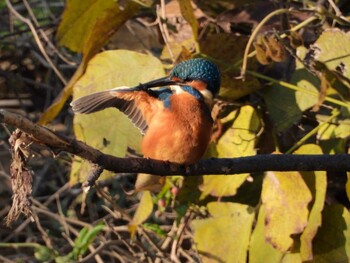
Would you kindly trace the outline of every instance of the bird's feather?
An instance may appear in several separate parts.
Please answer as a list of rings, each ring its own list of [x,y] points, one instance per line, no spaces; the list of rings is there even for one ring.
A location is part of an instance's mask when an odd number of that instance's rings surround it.
[[[154,111],[158,105],[157,101],[159,102],[155,94],[128,88],[115,88],[117,89],[108,90],[95,93],[79,98],[71,103],[72,108],[74,112],[83,113],[87,114],[103,110],[107,108],[114,107],[124,113],[141,132],[142,134],[146,133],[150,119],[152,115],[152,111]]]

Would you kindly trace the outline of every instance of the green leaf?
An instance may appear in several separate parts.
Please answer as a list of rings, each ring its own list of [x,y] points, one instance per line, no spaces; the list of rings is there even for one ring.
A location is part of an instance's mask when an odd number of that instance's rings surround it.
[[[251,156],[256,154],[255,146],[257,139],[257,134],[261,128],[260,120],[254,108],[250,106],[243,106],[243,107],[229,114],[226,118],[222,120],[224,126],[229,126],[226,132],[222,136],[218,142],[216,148],[219,157],[226,158],[231,158],[245,156]],[[213,176],[203,176],[203,183],[200,188],[202,192],[202,198],[210,194],[211,195],[220,197],[223,196],[231,196],[236,194],[237,190],[250,174],[239,174],[232,176],[221,175]]]
[[[167,235],[167,232],[161,228],[162,227],[158,224],[144,223],[142,226],[146,229],[148,229],[154,232],[158,235],[164,237],[168,236]]]
[[[191,225],[194,231],[194,239],[196,246],[196,248],[201,258],[202,262],[246,262],[247,258],[247,252],[251,230],[254,218],[254,211],[252,207],[236,203],[228,203],[212,202],[207,205],[211,217],[206,219],[197,220],[193,220]]]
[[[95,56],[89,63],[86,72],[79,80],[74,87],[74,99],[95,92],[113,88],[120,86],[134,86],[140,83],[164,76],[164,71],[161,62],[152,56],[124,50],[119,50],[115,51],[106,51]],[[114,108],[110,108],[105,110],[91,114],[76,114],[73,121],[76,138],[85,142],[89,145],[107,154],[124,157],[128,146],[138,151],[141,140],[141,134],[124,114]],[[71,183],[85,180],[91,165],[78,159],[74,159],[70,180]],[[109,176],[112,174],[104,170],[102,176]]]
[[[299,47],[297,51],[298,56],[303,60],[305,57],[309,59],[309,64],[313,64],[313,70],[315,74],[310,73],[300,61],[296,61],[296,69],[291,78],[290,83],[307,90],[320,94],[320,87],[327,89],[322,92],[322,96],[326,95],[334,97],[339,100],[349,100],[350,96],[350,71],[345,69],[350,68],[350,59],[348,55],[350,51],[350,34],[337,29],[325,30],[313,45],[307,50],[303,47]],[[270,114],[278,131],[282,131],[288,128],[294,123],[300,120],[303,111],[310,108],[321,102],[319,97],[311,95],[301,91],[294,91],[288,90],[279,85],[275,85],[271,88],[266,90],[267,91],[264,95],[268,108]],[[349,124],[342,123],[338,125],[331,124],[320,130],[318,135],[323,139],[332,138],[343,138],[349,135]]]
[[[313,197],[311,205],[309,205],[310,209],[310,212],[307,226],[305,228],[300,238],[301,243],[300,248],[301,259],[304,261],[311,260],[313,259],[312,242],[322,222],[322,212],[324,205],[326,195],[327,185],[327,176],[325,171],[317,171],[313,172],[301,172],[302,177],[310,190]],[[321,148],[316,145],[311,144],[300,147],[295,153],[298,154],[322,154]]]
[[[138,207],[135,213],[131,222],[130,222],[128,227],[131,234],[131,237],[134,238],[136,231],[138,226],[144,222],[149,217],[153,210],[153,206],[154,206],[152,198],[150,191],[144,191],[143,190],[141,199]]]
[[[290,235],[302,233],[307,224],[308,215],[308,211],[307,207],[310,202],[312,197],[310,192],[299,172],[268,172],[263,182],[262,197],[262,203],[266,211],[266,215],[265,238],[276,248],[282,252],[285,252],[289,250],[293,244],[293,240]]]
[[[87,250],[89,246],[93,241],[99,232],[100,233],[103,229],[105,224],[101,223],[90,229],[86,227],[83,228],[80,232],[78,237],[77,238],[74,243],[74,248],[72,252],[72,255],[74,259],[78,259],[78,257],[84,255]]]
[[[325,206],[324,210],[322,214],[322,226],[319,230],[314,241],[314,262],[326,263],[329,262],[349,262],[350,256],[350,212],[344,207],[340,205],[332,205],[330,206]]]
[[[318,101],[318,96],[311,95],[301,91],[296,91],[288,89],[280,85],[272,85],[272,87],[265,89],[264,96],[268,109],[270,115],[278,132],[283,131],[288,128],[293,124],[301,119],[303,111],[315,105]],[[317,94],[320,81],[314,76],[309,73],[298,60],[296,68],[291,78],[290,83],[303,89],[315,92]],[[306,50],[303,46],[298,49],[298,56],[302,58],[305,56]]]
[[[41,262],[51,262],[55,257],[55,255],[57,252],[45,246],[38,245],[40,246],[35,247],[35,251],[34,253],[35,259],[36,259]]]
[[[295,96],[295,92],[278,85],[272,85],[274,86],[264,89],[264,99],[266,103],[268,110],[270,116],[273,122],[277,132],[280,132],[290,127],[294,123],[300,119],[302,115],[302,112],[298,106],[296,102]]]

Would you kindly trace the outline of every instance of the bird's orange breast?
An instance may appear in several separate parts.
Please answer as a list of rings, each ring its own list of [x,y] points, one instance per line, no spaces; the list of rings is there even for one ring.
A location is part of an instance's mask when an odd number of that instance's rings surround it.
[[[150,121],[148,129],[142,142],[142,151],[145,157],[168,161],[183,164],[189,164],[194,163],[200,159],[204,154],[211,138],[212,122],[210,115],[209,110],[203,101],[199,101],[193,95],[186,93],[172,95],[170,99],[170,107],[160,109],[154,113],[154,115]]]

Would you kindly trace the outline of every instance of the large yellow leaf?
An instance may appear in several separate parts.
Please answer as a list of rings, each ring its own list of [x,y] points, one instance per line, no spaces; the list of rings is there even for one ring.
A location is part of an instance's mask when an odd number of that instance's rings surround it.
[[[95,56],[89,63],[86,72],[74,87],[74,99],[90,93],[113,88],[119,86],[134,86],[140,83],[164,76],[164,71],[161,62],[157,59],[151,56],[125,50],[120,50],[116,51],[106,51]],[[137,150],[139,149],[141,134],[132,124],[124,114],[113,108],[110,108],[105,110],[91,114],[77,114],[74,118],[74,131],[77,138],[98,149],[105,153],[124,157],[128,146]],[[70,181],[73,183],[79,181],[84,180],[90,168],[86,162],[82,167],[80,161],[74,161]],[[78,178],[80,174],[82,178]]]
[[[250,106],[245,106],[233,112],[223,120],[223,125],[230,125],[230,126],[217,143],[216,150],[218,154],[218,157],[227,158],[231,158],[245,156],[251,156],[256,154],[255,146],[257,137],[256,135],[260,128],[260,120],[254,108]],[[239,186],[245,181],[249,174],[239,174],[232,176],[221,175],[215,176],[204,176],[202,185],[200,189],[202,190],[202,198],[210,194],[214,196],[230,196],[235,195]]]
[[[126,6],[123,10],[120,10],[117,3],[112,0],[88,0],[84,1],[74,0],[68,0],[58,31],[57,37],[61,45],[65,46],[76,52],[83,52],[83,59],[79,67],[72,78],[52,104],[44,113],[39,120],[39,124],[44,124],[49,122],[55,118],[65,104],[66,100],[72,95],[72,87],[85,71],[88,61],[96,54],[100,51],[102,47],[106,44],[113,34],[116,31],[130,18],[135,14],[139,7],[138,5],[131,1]]]
[[[82,52],[86,43],[86,41],[94,28],[98,20],[104,19],[108,17],[108,13],[113,14],[116,16],[120,11],[118,4],[112,0],[87,0],[83,1],[75,0],[68,0],[66,3],[66,7],[62,17],[62,21],[59,26],[57,34],[57,38],[60,44],[65,46],[76,52]],[[109,21],[105,19],[105,26],[109,28]]]
[[[282,173],[278,172],[268,172],[264,179],[262,193],[262,203],[266,211],[266,216],[265,237],[274,247],[283,252],[288,251],[294,242],[290,235],[302,233],[302,232],[307,224],[308,215],[308,211],[307,207],[311,200],[312,196],[299,172],[286,172]]]
[[[191,225],[194,231],[194,239],[198,253],[200,254],[202,262],[246,262],[247,258],[247,253],[252,225],[254,218],[254,211],[252,207],[236,203],[226,203],[212,202],[207,205],[211,218],[197,220],[193,220]]]
[[[312,260],[313,258],[312,246],[312,242],[322,222],[322,211],[324,207],[327,185],[327,176],[325,171],[316,171],[314,172],[302,172],[301,174],[310,190],[313,197],[312,204],[310,207],[310,212],[307,226],[305,228],[300,238],[301,245],[300,246],[300,254],[303,261]],[[321,148],[316,145],[311,144],[300,147],[295,153],[298,154],[322,154]]]
[[[83,52],[85,61],[88,61],[87,56],[92,56],[102,48],[110,38],[114,32],[130,18],[132,17],[139,7],[137,4],[130,1],[123,10],[119,8],[118,3],[112,0],[87,0],[83,1],[75,0],[68,0],[66,6],[61,22],[58,29],[57,38],[60,44],[67,47],[73,51],[78,52]]]

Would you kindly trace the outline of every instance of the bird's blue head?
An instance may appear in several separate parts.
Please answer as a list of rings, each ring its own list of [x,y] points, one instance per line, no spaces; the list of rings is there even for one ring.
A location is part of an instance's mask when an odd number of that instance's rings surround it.
[[[217,66],[211,62],[207,60],[200,58],[188,60],[180,63],[174,67],[170,74],[170,79],[177,79],[186,83],[186,82],[197,81],[201,81],[208,85],[206,88],[212,93],[213,97],[219,92],[221,76],[220,78],[220,72]]]
[[[220,86],[220,72],[217,66],[211,62],[207,60],[201,58],[197,58],[182,62],[175,66],[171,72],[169,76],[151,81],[146,83],[139,84],[135,89],[143,89],[147,90],[153,87],[159,87],[169,85],[178,85],[182,86],[184,85],[191,86],[200,90],[200,91],[204,88],[210,91],[212,96],[216,96],[218,94]]]

